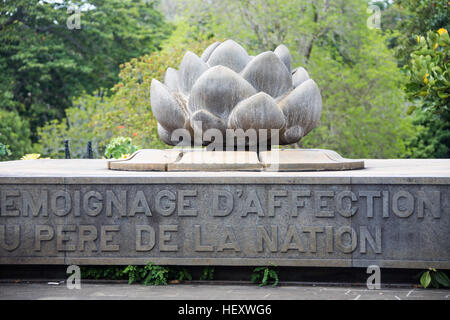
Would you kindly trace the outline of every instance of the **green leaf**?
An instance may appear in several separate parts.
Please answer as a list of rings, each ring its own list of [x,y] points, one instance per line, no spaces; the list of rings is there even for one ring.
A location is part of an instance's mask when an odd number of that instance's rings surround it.
[[[420,280],[420,282],[423,288],[427,288],[430,284],[431,282],[431,278],[430,273],[431,272],[427,271],[425,272],[424,272]]]
[[[406,110],[407,115],[410,115],[415,111],[416,107],[417,106],[412,105],[408,107],[407,112]]]
[[[435,275],[435,278],[438,283],[446,287],[449,287],[450,285],[450,280],[445,273],[441,272],[442,271],[437,271]]]

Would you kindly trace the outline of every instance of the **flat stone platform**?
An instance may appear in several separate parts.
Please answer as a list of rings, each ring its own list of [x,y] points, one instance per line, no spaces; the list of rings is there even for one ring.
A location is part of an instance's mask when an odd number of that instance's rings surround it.
[[[153,286],[118,284],[95,284],[82,282],[80,290],[68,290],[64,282],[59,285],[49,285],[45,283],[0,283],[0,300],[127,300],[209,300],[213,301],[228,300],[339,300],[450,300],[450,291],[441,289],[393,288],[384,288],[380,290],[370,290],[359,287],[342,287],[318,285],[314,286],[298,286],[260,287],[256,285],[208,285],[184,284],[161,286]],[[165,312],[173,311],[170,309]]]
[[[0,183],[5,184],[25,183],[29,184],[40,183],[68,184],[87,183],[97,184],[110,183],[131,183],[135,184],[148,183],[229,183],[261,184],[274,183],[343,183],[372,184],[450,184],[450,159],[390,159],[386,160],[370,159],[364,159],[365,169],[346,171],[313,171],[291,172],[249,172],[245,171],[203,172],[184,172],[180,171],[166,172],[149,171],[143,172],[108,170],[107,165],[108,161],[101,159],[43,160],[27,160],[0,162]]]
[[[378,160],[364,159],[365,169],[348,171],[294,172],[140,172],[107,170],[107,160],[37,160],[0,162],[0,264],[145,264],[149,262],[171,265],[266,265],[272,263],[282,266],[364,267],[375,264],[381,267],[450,269],[450,160]]]

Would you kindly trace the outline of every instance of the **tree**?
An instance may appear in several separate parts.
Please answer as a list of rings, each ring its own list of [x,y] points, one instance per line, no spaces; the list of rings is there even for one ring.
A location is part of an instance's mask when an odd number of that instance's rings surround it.
[[[267,1],[249,0],[242,1],[220,0],[206,2],[200,1],[190,2],[182,16],[190,27],[186,29],[188,33],[199,33],[206,37],[211,35],[220,38],[231,38],[242,44],[253,55],[268,50],[272,50],[280,43],[286,44],[291,51],[294,66],[304,66],[314,80],[318,83],[323,99],[323,110],[320,125],[302,141],[302,146],[334,149],[348,157],[363,157],[388,158],[401,156],[405,150],[405,140],[411,133],[411,121],[405,115],[405,98],[402,90],[403,80],[392,51],[388,50],[386,43],[388,38],[379,31],[368,29],[366,25],[368,2],[363,0],[319,0],[303,1],[271,0]]]
[[[37,139],[36,128],[51,120],[63,118],[65,109],[71,105],[72,98],[78,96],[85,91],[90,93],[101,87],[111,87],[118,79],[119,64],[132,58],[160,49],[160,42],[169,36],[172,26],[166,23],[162,14],[155,9],[155,1],[119,0],[64,0],[56,1],[14,0],[0,0],[0,105],[7,110],[14,110],[30,121],[33,141]],[[79,30],[75,23],[79,13]]]
[[[409,144],[408,156],[412,157],[423,158],[435,157],[436,158],[450,158],[450,63],[449,59],[450,55],[450,38],[447,30],[442,28],[437,31],[439,32],[429,31],[426,37],[421,36],[417,36],[417,43],[414,50],[411,54],[411,58],[409,63],[405,68],[409,80],[406,87],[406,91],[411,102],[411,106],[408,110],[410,114],[414,113],[414,124],[420,128],[415,135],[410,139]]]
[[[30,135],[29,125],[26,120],[21,119],[17,112],[13,111],[0,110],[0,160],[9,160],[18,159],[32,150]]]
[[[404,66],[408,64],[411,52],[413,51],[416,44],[416,35],[425,35],[428,31],[432,30],[436,31],[441,28],[449,29],[450,17],[448,10],[448,1],[440,0],[396,0],[394,4],[389,7],[383,15],[387,16],[391,15],[395,12],[396,19],[389,25],[385,25],[385,30],[394,30],[394,34],[391,40],[391,45],[396,48],[396,55],[399,61],[399,66]]]
[[[93,95],[85,94],[74,100],[74,106],[66,110],[67,117],[61,121],[55,120],[39,129],[40,140],[37,148],[45,156],[61,159],[64,155],[64,140],[69,138],[73,157],[84,157],[86,144],[89,139],[93,142],[94,156],[99,158],[104,152],[106,146],[112,138],[120,136],[132,138],[133,143],[143,148],[168,148],[159,138],[157,131],[156,120],[152,114],[150,102],[150,83],[153,78],[163,80],[165,72],[168,67],[178,68],[182,58],[187,50],[199,54],[210,44],[216,40],[212,39],[196,42],[190,38],[186,38],[184,33],[186,29],[184,25],[180,25],[176,32],[163,45],[162,50],[136,58],[120,65],[121,70],[119,76],[120,80],[111,90],[111,94],[97,92]]]
[[[382,20],[390,23],[382,23],[383,30],[390,36],[390,47],[395,48],[399,66],[403,67],[407,78],[406,93],[410,101],[408,112],[411,116],[415,128],[414,133],[407,141],[407,149],[404,156],[422,158],[450,158],[450,142],[449,137],[450,119],[448,109],[449,82],[448,59],[449,46],[448,41],[448,32],[450,25],[449,5],[448,1],[436,0],[399,0],[387,7],[382,16]]]

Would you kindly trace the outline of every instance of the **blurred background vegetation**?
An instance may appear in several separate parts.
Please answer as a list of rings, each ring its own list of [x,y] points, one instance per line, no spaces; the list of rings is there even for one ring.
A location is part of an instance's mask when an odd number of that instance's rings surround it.
[[[334,149],[345,157],[362,158],[450,158],[449,61],[449,2],[445,0],[396,0],[392,1],[342,0],[164,0],[158,1],[140,0],[0,0],[0,160],[18,159],[27,153],[38,153],[45,157],[64,158],[64,140],[70,140],[72,158],[86,157],[86,143],[92,140],[94,157],[102,157],[108,144],[113,138],[124,137],[142,148],[166,148],[156,133],[156,121],[151,112],[150,97],[150,83],[152,78],[162,79],[168,66],[177,68],[186,50],[199,54],[212,42],[231,38],[242,45],[253,55],[275,48],[280,43],[287,45],[293,57],[293,66],[304,66],[320,87],[323,98],[323,110],[320,125],[295,147]],[[66,20],[75,12],[68,10],[75,5],[81,8],[80,29],[67,29]],[[367,23],[378,10],[380,15],[380,29],[369,28]]]

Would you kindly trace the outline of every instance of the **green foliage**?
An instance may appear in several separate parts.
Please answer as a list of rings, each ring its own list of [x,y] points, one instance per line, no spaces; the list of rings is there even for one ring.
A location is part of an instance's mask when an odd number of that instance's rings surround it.
[[[272,278],[274,280],[273,287],[277,286],[279,281],[278,275],[278,271],[275,269],[277,265],[271,264],[270,266],[260,267],[255,268],[251,277],[251,282],[254,283],[260,282],[259,286],[267,286]]]
[[[93,279],[97,280],[101,279],[110,280],[119,280],[128,279],[128,284],[137,283],[141,283],[147,285],[166,285],[169,280],[177,280],[179,281],[192,280],[192,276],[185,267],[169,267],[157,266],[150,262],[150,263],[144,266],[129,265],[125,267],[119,266],[105,266],[85,267],[81,267],[81,273],[82,279]],[[214,270],[212,268],[208,270]]]
[[[320,125],[301,141],[301,147],[333,149],[346,157],[361,158],[394,158],[402,156],[406,150],[405,139],[412,134],[411,120],[405,115],[404,105],[405,101],[403,89],[404,81],[393,54],[386,45],[388,37],[378,30],[367,29],[367,1],[357,0],[338,0],[334,1],[272,0],[268,1],[248,0],[243,1],[221,0],[205,1],[195,0],[186,5],[185,23],[189,26],[184,29],[187,35],[196,32],[203,33],[205,38],[211,34],[218,39],[231,38],[244,45],[250,54],[257,54],[262,51],[273,50],[280,43],[287,45],[291,51],[294,66],[303,66],[318,84],[323,98],[323,108]]]
[[[9,146],[2,143],[0,143],[0,160],[4,159],[10,156],[11,155],[11,151],[9,150]]]
[[[93,279],[97,280],[101,279],[114,280],[119,280],[126,279],[126,275],[124,271],[123,267],[117,266],[99,267],[95,267],[81,266],[81,279]]]
[[[116,159],[121,158],[125,155],[130,155],[132,154],[140,148],[136,146],[132,143],[132,138],[120,137],[116,137],[118,138],[113,138],[107,146],[105,152],[105,157],[108,158],[112,158]]]
[[[128,274],[128,283],[130,284],[142,281],[145,277],[148,271],[144,268],[146,267],[129,265],[123,270],[124,274]]]
[[[102,112],[101,106],[108,98],[103,96],[102,91],[98,91],[93,95],[86,95],[73,101],[75,106],[65,110],[66,117],[60,121],[55,119],[38,129],[39,142],[34,146],[40,153],[51,158],[64,158],[65,154],[64,147],[64,141],[68,139],[72,158],[86,158],[86,148],[88,141],[92,141],[93,157],[98,158],[102,156],[105,147],[104,143],[113,137],[108,134],[98,136],[94,133],[89,122],[96,112]]]
[[[420,275],[419,273],[420,279],[420,283],[423,288],[428,288],[431,284],[434,288],[438,288],[441,286],[446,287],[450,287],[450,280],[448,277],[444,272],[436,270],[435,268],[430,268],[426,271],[423,271]]]
[[[185,267],[171,267],[169,268],[168,279],[172,279],[180,281],[189,280],[189,281],[192,280],[192,276]]]
[[[410,158],[450,158],[450,119],[446,120],[442,116],[434,114],[418,109],[413,114],[413,123],[415,126],[415,133],[407,141],[407,150],[405,155]]]
[[[347,157],[356,158],[396,158],[402,156],[406,149],[405,140],[412,135],[412,127],[411,120],[405,115],[404,108],[403,79],[394,59],[385,45],[385,38],[379,31],[369,30],[360,40],[359,44],[355,48],[347,50],[347,58],[351,60],[351,64],[345,63],[343,57],[333,54],[333,47],[326,50],[317,47],[313,49],[309,71],[313,79],[318,83],[323,99],[323,109],[320,123],[302,142],[302,147],[332,149]]]
[[[64,110],[71,105],[72,98],[80,95],[83,91],[92,92],[101,87],[111,87],[118,79],[119,64],[132,58],[160,49],[160,44],[171,32],[172,26],[167,23],[161,13],[155,9],[156,1],[112,0],[71,0],[49,1],[21,0],[2,0],[0,8],[0,105],[8,110],[16,110],[22,117],[29,119],[33,136],[36,132],[36,128],[53,119],[61,119],[64,115]],[[82,8],[80,12],[80,29],[69,29],[66,24],[74,19],[75,11],[70,9],[75,7]]]
[[[439,114],[450,115],[450,38],[447,30],[441,29],[437,32],[431,31],[427,33],[427,37],[417,36],[417,45],[415,49],[411,54],[411,59],[409,64],[406,68],[409,81],[406,86],[406,91],[410,100],[414,103],[408,110],[408,113],[412,113],[418,104],[424,111]]]
[[[164,45],[163,50],[134,59],[121,65],[120,77],[121,81],[111,89],[112,95],[107,95],[102,91],[98,91],[93,95],[85,94],[74,100],[74,107],[66,109],[66,119],[51,122],[39,129],[40,140],[37,148],[41,154],[55,158],[64,157],[64,140],[69,139],[71,143],[71,151],[75,150],[73,157],[83,157],[88,139],[93,142],[94,157],[101,156],[106,148],[106,144],[111,138],[119,136],[131,137],[136,144],[144,148],[152,148],[159,149],[168,147],[158,138],[156,120],[151,112],[150,97],[150,85],[152,78],[162,80],[168,66],[177,68],[183,56],[187,50],[200,54],[214,39],[197,42],[192,42],[180,35],[181,31],[177,31]]]
[[[200,277],[200,280],[207,280],[211,281],[214,280],[214,271],[215,271],[214,267],[208,266],[207,266],[203,268],[202,273]]]
[[[21,119],[18,113],[14,111],[2,110],[0,112],[0,145],[5,146],[0,149],[0,160],[9,160],[20,159],[24,154],[29,153],[32,149],[29,125],[28,121]]]
[[[166,285],[168,279],[169,269],[168,267],[158,266],[150,262],[145,266],[130,266],[132,265],[126,267],[123,272],[128,275],[129,279],[129,284],[137,282],[141,282],[145,285]]]
[[[408,113],[413,115],[414,123],[416,126],[416,132],[408,141],[408,149],[405,155],[415,158],[446,158],[450,157],[450,106],[449,102],[450,92],[450,70],[449,63],[450,41],[448,31],[444,29],[439,29],[438,32],[431,31],[427,33],[426,37],[420,36],[416,36],[417,43],[411,55],[410,63],[404,67],[408,77],[408,82],[406,86],[406,92],[412,105],[408,108]]]
[[[411,52],[415,49],[416,42],[416,38],[411,35],[423,35],[432,30],[437,30],[441,28],[449,29],[450,25],[450,18],[448,5],[448,1],[438,0],[396,0],[393,5],[383,13],[381,21],[384,21],[386,16],[392,16],[391,24],[386,28],[394,31],[390,40],[391,46],[395,48],[400,67],[401,66],[407,65],[410,59]]]

